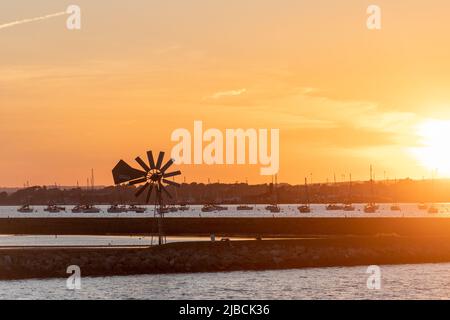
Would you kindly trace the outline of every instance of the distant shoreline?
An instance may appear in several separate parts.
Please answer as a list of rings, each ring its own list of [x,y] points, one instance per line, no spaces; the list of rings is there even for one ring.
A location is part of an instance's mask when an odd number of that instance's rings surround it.
[[[252,185],[245,183],[236,183],[232,184],[216,183],[207,184],[201,183],[182,183],[180,188],[176,192],[175,199],[165,199],[168,203],[172,201],[177,203],[198,204],[212,203],[229,204],[265,204],[273,202],[292,204],[305,202],[308,198],[310,203],[362,203],[373,202],[382,203],[397,202],[406,203],[435,202],[450,202],[450,180],[419,180],[403,179],[394,181],[393,180],[377,181],[372,184],[368,181],[356,181],[351,183],[343,181],[336,183],[316,183],[308,185],[308,196],[307,198],[304,185],[293,185],[282,183],[275,185],[269,183]],[[9,192],[0,192],[0,205],[21,205],[25,204],[38,205],[46,205],[50,203],[75,205],[84,203],[105,204],[112,204],[116,203],[127,204],[137,203],[144,204],[147,198],[142,194],[139,198],[135,198],[136,188],[132,186],[83,187],[63,188],[48,186],[34,186]],[[149,203],[154,203],[153,197]]]

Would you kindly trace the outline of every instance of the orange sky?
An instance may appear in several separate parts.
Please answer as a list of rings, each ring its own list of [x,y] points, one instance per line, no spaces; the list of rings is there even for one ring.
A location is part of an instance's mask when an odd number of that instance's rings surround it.
[[[422,148],[421,125],[440,119],[446,125],[450,118],[450,44],[448,38],[450,4],[445,0],[411,1],[254,0],[92,1],[66,1],[46,0],[35,2],[19,0],[0,3],[0,24],[62,11],[70,4],[78,4],[82,10],[82,30],[67,31],[64,16],[0,30],[0,141],[3,148],[0,159],[0,186],[20,186],[27,180],[34,184],[85,184],[91,168],[95,168],[97,184],[112,184],[111,169],[120,158],[132,163],[135,156],[144,155],[146,150],[170,150],[175,143],[170,141],[171,132],[178,128],[192,129],[194,120],[202,120],[206,128],[280,128],[280,164],[279,181],[300,183],[305,175],[312,173],[316,182],[351,172],[355,179],[368,179],[369,164],[373,164],[379,179],[385,170],[390,177],[428,177],[433,168],[410,150]],[[258,166],[180,166],[187,181],[233,181],[268,182],[270,177],[260,176]],[[367,6],[376,2],[382,9],[382,31],[370,31],[366,28]],[[450,174],[445,165],[436,164],[442,175]],[[444,140],[437,148],[448,148]]]

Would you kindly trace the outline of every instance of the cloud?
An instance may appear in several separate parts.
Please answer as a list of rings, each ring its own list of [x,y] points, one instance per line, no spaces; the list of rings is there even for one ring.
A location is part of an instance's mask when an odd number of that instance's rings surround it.
[[[55,13],[42,16],[38,17],[30,18],[16,21],[3,24],[0,25],[0,30],[18,25],[44,20],[59,16],[65,15],[68,13],[64,12],[57,12],[59,13]]]
[[[217,92],[210,96],[209,98],[214,99],[218,99],[226,97],[230,97],[239,96],[243,94],[248,90],[244,88],[243,89],[231,90],[229,91]]]

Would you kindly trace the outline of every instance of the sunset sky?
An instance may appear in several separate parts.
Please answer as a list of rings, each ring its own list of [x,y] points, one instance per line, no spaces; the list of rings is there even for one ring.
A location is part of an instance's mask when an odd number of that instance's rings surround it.
[[[314,182],[351,173],[355,179],[368,179],[369,165],[373,164],[377,178],[383,178],[385,172],[391,178],[430,176],[434,168],[440,177],[450,177],[450,44],[448,40],[450,4],[447,0],[411,0],[406,4],[390,0],[189,0],[150,1],[84,0],[2,0],[0,4],[0,25],[24,19],[65,11],[69,4],[78,4],[82,11],[82,30],[76,31],[66,30],[66,15],[0,29],[0,186],[21,186],[27,179],[32,184],[85,184],[91,168],[95,169],[97,184],[112,184],[111,170],[120,158],[134,164],[133,159],[149,150],[170,152],[175,143],[170,141],[171,132],[178,128],[193,129],[193,120],[201,120],[206,128],[280,128],[280,163],[279,182],[302,183],[303,177],[312,173]],[[260,166],[180,166],[187,181],[210,181],[233,182],[247,180],[251,183],[269,182],[271,178],[259,175]],[[369,4],[378,4],[382,10],[382,31],[371,31],[366,28],[366,10]]]

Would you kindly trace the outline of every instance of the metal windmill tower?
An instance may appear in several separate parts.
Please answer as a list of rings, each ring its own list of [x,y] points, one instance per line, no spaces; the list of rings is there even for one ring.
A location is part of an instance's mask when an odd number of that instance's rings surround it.
[[[152,151],[147,151],[148,164],[142,160],[139,156],[135,159],[142,169],[135,169],[122,160],[119,161],[112,171],[114,182],[116,185],[125,183],[129,185],[141,185],[136,192],[134,196],[138,197],[148,189],[146,197],[146,203],[149,204],[154,189],[155,191],[155,217],[158,217],[158,232],[159,244],[165,243],[165,237],[163,233],[164,203],[164,199],[163,194],[169,198],[172,198],[172,196],[166,187],[168,185],[180,187],[179,183],[166,179],[180,175],[181,175],[181,171],[166,172],[174,162],[173,158],[169,160],[163,165],[165,152],[159,152],[159,153],[156,163],[155,163]]]

